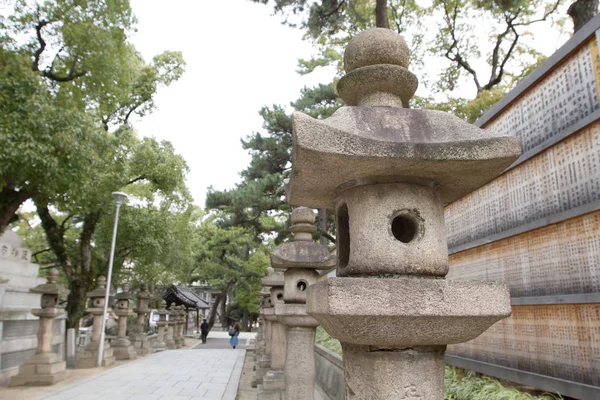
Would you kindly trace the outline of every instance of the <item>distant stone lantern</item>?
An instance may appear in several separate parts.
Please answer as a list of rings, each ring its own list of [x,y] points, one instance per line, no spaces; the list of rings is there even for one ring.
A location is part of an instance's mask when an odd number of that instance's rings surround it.
[[[261,299],[260,317],[264,321],[261,325],[261,333],[259,338],[257,335],[256,370],[252,383],[252,387],[256,387],[260,384],[262,384],[263,378],[266,373],[270,368],[271,364],[271,322],[266,318],[266,314],[273,312],[266,310],[272,308],[270,301],[270,287],[264,286],[260,293]]]
[[[315,359],[314,354],[315,334],[318,323],[315,319],[306,313],[306,299],[308,288],[317,282],[319,276],[317,269],[328,270],[335,266],[336,259],[330,253],[326,246],[313,242],[312,233],[316,231],[315,223],[315,215],[312,209],[302,207],[292,210],[290,230],[294,233],[294,241],[286,243],[277,248],[271,256],[271,266],[285,270],[283,298],[285,304],[276,304],[275,313],[279,321],[285,325],[287,348],[286,359],[291,361],[286,363],[284,372],[286,388],[285,400],[309,400],[314,399],[315,386]]]
[[[186,343],[185,338],[187,319],[188,314],[186,310],[186,306],[182,304],[179,311],[180,313],[179,335],[180,348],[181,347],[185,347]]]
[[[137,315],[136,325],[134,331],[130,336],[130,339],[138,356],[145,356],[152,353],[152,345],[148,337],[144,333],[144,328],[147,316],[150,311],[149,306],[149,302],[152,296],[149,292],[146,284],[141,284],[140,289],[137,295],[137,307],[133,310]]]
[[[173,319],[173,329],[174,327],[173,340],[177,349],[182,348],[181,339],[181,330],[182,326],[181,315],[181,306],[177,306],[173,307],[172,313]]]
[[[307,311],[327,332],[342,342],[346,398],[372,400],[407,399],[443,399],[444,356],[446,345],[471,340],[511,312],[509,294],[505,284],[496,282],[447,281],[448,253],[443,210],[445,204],[455,201],[493,179],[519,157],[521,149],[519,138],[502,136],[480,129],[444,112],[406,108],[417,87],[417,78],[408,69],[408,47],[402,38],[389,29],[373,28],[359,34],[349,42],[344,55],[345,74],[336,88],[346,104],[326,120],[318,120],[298,112],[293,115],[292,173],[287,188],[289,204],[335,210],[337,222],[337,277],[318,282],[308,288]]]
[[[160,307],[157,311],[159,318],[157,322],[158,332],[156,341],[154,341],[153,345],[153,350],[158,351],[166,350],[167,346],[165,341],[166,341],[167,316],[168,311],[166,309],[166,303],[163,299],[160,302]]]
[[[174,341],[175,330],[178,323],[178,312],[175,308],[175,303],[172,302],[169,309],[166,311],[166,315],[168,315],[167,326],[165,341],[166,347],[169,349],[176,349],[177,347],[175,340]]]
[[[136,353],[132,344],[126,335],[127,325],[127,318],[134,313],[130,309],[130,302],[133,297],[129,291],[129,284],[125,282],[122,286],[123,291],[119,293],[115,296],[116,304],[115,314],[119,317],[118,324],[118,332],[116,340],[112,342],[111,346],[112,346],[114,355],[117,360],[130,359],[136,359]]]
[[[58,306],[59,300],[59,296],[65,296],[70,292],[55,282],[58,275],[58,270],[53,268],[48,271],[47,283],[39,285],[29,290],[30,292],[41,294],[41,308],[32,310],[31,313],[39,318],[38,341],[36,354],[25,359],[24,364],[20,366],[18,375],[11,377],[9,384],[11,386],[28,385],[51,385],[63,380],[69,376],[66,370],[66,363],[61,356],[52,351],[53,325],[55,318],[63,314],[64,310]]]
[[[270,267],[266,269],[267,275],[261,281],[263,287],[268,287],[270,294],[267,301],[269,306],[264,309],[264,319],[269,322],[270,329],[269,342],[270,369],[263,375],[262,384],[258,384],[258,399],[263,400],[280,399],[285,391],[285,380],[284,371],[286,351],[286,346],[285,327],[278,320],[275,311],[276,304],[284,304],[283,297],[284,277],[282,272]]]
[[[106,277],[100,276],[96,279],[97,287],[87,294],[89,307],[85,311],[93,316],[93,323],[91,340],[81,352],[77,353],[76,368],[93,368],[97,366],[97,361],[100,348],[100,341],[104,308],[106,285]],[[113,350],[109,344],[105,342],[102,352],[102,366],[110,366],[114,361]],[[109,305],[108,312],[113,311]]]

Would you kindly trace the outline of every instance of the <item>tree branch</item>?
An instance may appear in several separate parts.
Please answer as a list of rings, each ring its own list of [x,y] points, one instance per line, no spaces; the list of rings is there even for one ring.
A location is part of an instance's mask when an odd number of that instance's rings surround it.
[[[43,228],[46,234],[47,239],[50,246],[64,270],[68,280],[71,281],[73,278],[73,269],[71,260],[67,252],[62,229],[57,223],[50,213],[47,203],[38,198],[34,198],[34,203]]]
[[[553,7],[549,10],[545,12],[543,17],[535,20],[527,21],[513,24],[514,27],[519,26],[526,26],[530,25],[534,23],[546,21],[548,17],[556,11],[562,0],[557,0]]]
[[[323,14],[324,19],[325,18],[328,18],[332,16],[334,14],[338,12],[341,7],[345,4],[345,0],[342,0],[335,9],[334,9],[327,13]]]
[[[124,185],[126,186],[135,183],[142,180],[146,179],[146,174],[139,176],[131,180]]]
[[[46,249],[38,251],[32,254],[32,257],[35,258],[35,262],[38,263],[39,263],[38,258],[37,260],[37,255],[53,250],[50,248],[46,248]]]
[[[450,15],[450,11],[448,7],[448,0],[444,0],[443,3],[446,22],[450,31],[450,34],[453,42],[446,52],[445,57],[451,61],[455,62],[472,76],[476,86],[478,94],[481,90],[481,86],[476,72],[462,56],[458,47],[459,41],[456,37],[456,22],[458,15],[458,8],[455,3],[451,17]]]
[[[45,50],[47,45],[46,41],[42,38],[42,29],[53,21],[41,20],[35,25],[36,35],[39,45],[38,49],[34,53],[34,58],[32,64],[32,71],[39,72],[45,77],[56,82],[68,82],[83,76],[87,74],[87,71],[76,72],[76,64],[78,59],[77,55],[73,57],[73,61],[69,73],[65,76],[58,76],[53,71],[54,60],[51,66],[41,71],[39,67],[41,56]],[[63,47],[58,52],[62,51]]]
[[[63,222],[61,224],[61,229],[63,233],[66,229],[65,228],[66,223],[75,215],[71,213],[63,220]]]
[[[41,32],[44,27],[50,23],[50,21],[44,20],[40,20],[35,27],[36,35],[39,45],[38,49],[34,53],[34,59],[32,65],[33,71],[38,72],[39,70],[39,64],[41,56],[47,45],[45,41],[42,36]]]
[[[326,232],[321,231],[323,230],[318,230],[318,231],[321,235],[323,237],[327,238],[330,242],[334,243],[336,242],[336,238]]]

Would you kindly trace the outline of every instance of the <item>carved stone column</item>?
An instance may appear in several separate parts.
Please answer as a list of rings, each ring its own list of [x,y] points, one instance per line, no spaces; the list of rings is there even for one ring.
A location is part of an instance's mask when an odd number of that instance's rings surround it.
[[[117,339],[111,344],[115,358],[116,360],[131,359],[136,359],[136,353],[133,346],[126,333],[127,329],[127,317],[134,314],[130,309],[130,301],[132,297],[129,291],[129,284],[127,283],[122,284],[123,291],[115,296],[116,304],[115,314],[119,317],[118,324],[118,330]]]
[[[141,284],[140,291],[137,296],[137,306],[134,310],[137,315],[136,326],[134,331],[130,336],[130,340],[134,347],[137,356],[145,356],[152,353],[152,345],[145,334],[144,329],[147,317],[150,311],[148,306],[152,295],[148,292],[146,284]]]
[[[448,253],[443,210],[444,205],[457,200],[493,179],[519,157],[521,149],[519,139],[480,129],[447,113],[406,108],[417,87],[417,78],[408,69],[409,55],[407,45],[401,37],[389,29],[373,28],[359,34],[349,42],[344,55],[345,76],[338,82],[337,89],[345,104],[326,120],[318,120],[297,112],[293,115],[293,164],[287,189],[289,204],[335,210],[337,221],[337,277],[318,282],[308,288],[307,310],[329,334],[342,342],[346,399],[377,400],[418,398],[425,400],[443,399],[444,354],[446,345],[471,340],[511,312],[508,289],[504,283],[484,281],[447,281]]]
[[[174,307],[173,308],[173,312],[174,320],[173,339],[175,343],[175,347],[178,349],[182,347],[181,342],[181,333],[182,323],[181,306],[176,306]]]
[[[261,303],[260,316],[263,322],[262,325],[262,339],[258,344],[259,346],[256,361],[256,369],[254,378],[252,382],[252,387],[256,387],[262,383],[264,376],[271,366],[271,322],[266,320],[265,316],[267,308],[271,308],[270,291],[268,287],[263,286],[263,290],[259,293],[262,298]]]
[[[164,308],[166,307],[166,303],[163,299],[160,302],[160,308],[156,311],[159,316],[159,321],[157,321],[158,332],[156,341],[153,343],[153,347],[154,351],[161,351],[167,349],[166,340],[167,316],[168,311]]]
[[[59,296],[63,297],[67,295],[68,291],[55,282],[58,275],[57,269],[51,268],[48,274],[48,279],[47,283],[39,285],[33,288],[29,292],[41,294],[41,308],[32,310],[32,314],[39,317],[38,341],[36,354],[25,359],[24,364],[20,366],[18,375],[11,377],[9,384],[11,386],[28,385],[28,386],[39,385],[51,385],[67,378],[70,375],[66,369],[66,363],[61,355],[52,352],[53,325],[55,318],[63,314],[64,310],[58,306]]]
[[[278,400],[282,399],[285,391],[285,383],[284,370],[286,351],[286,345],[285,328],[277,319],[274,305],[283,304],[283,292],[284,278],[282,272],[271,268],[267,268],[267,275],[263,278],[261,282],[263,286],[270,287],[270,307],[265,309],[264,317],[270,324],[270,368],[263,377],[262,385],[258,385],[258,400]]]
[[[167,311],[168,319],[165,342],[167,349],[177,349],[176,344],[174,340],[174,331],[177,324],[177,316],[178,312],[175,309],[175,303],[170,303],[170,307]]]
[[[327,247],[312,241],[312,233],[316,231],[314,210],[304,207],[293,209],[291,220],[292,224],[290,229],[295,235],[294,241],[286,243],[276,249],[271,256],[271,265],[276,268],[285,270],[283,299],[286,304],[277,304],[275,308],[278,321],[285,326],[287,348],[286,359],[294,362],[286,362],[284,371],[286,388],[285,400],[313,400],[315,388],[315,365],[314,350],[317,321],[306,313],[306,297],[307,289],[313,284],[317,282],[318,276],[317,269],[329,269],[335,266],[335,257],[331,256]]]
[[[187,325],[187,311],[185,305],[181,305],[180,308],[180,336],[180,341],[181,347],[185,347],[186,343],[185,340],[185,333],[187,328],[186,323]]]
[[[93,315],[93,325],[92,336],[90,341],[83,350],[78,353],[75,366],[77,368],[93,368],[97,366],[98,355],[99,349],[103,315],[106,285],[106,278],[100,275],[96,280],[97,284],[97,288],[87,294],[90,307],[86,308],[86,312]],[[103,347],[102,366],[108,366],[114,363],[115,359],[113,355],[113,350],[106,339]],[[109,315],[112,311],[112,307],[109,305],[107,309]]]

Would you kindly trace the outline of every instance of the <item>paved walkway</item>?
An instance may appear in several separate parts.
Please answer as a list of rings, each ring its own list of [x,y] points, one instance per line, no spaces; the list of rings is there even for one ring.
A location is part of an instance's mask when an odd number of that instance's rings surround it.
[[[245,355],[245,349],[232,350],[229,346],[225,349],[179,350],[164,351],[122,365],[88,379],[80,381],[54,392],[47,392],[38,400],[186,400],[205,399],[234,400],[243,366]]]

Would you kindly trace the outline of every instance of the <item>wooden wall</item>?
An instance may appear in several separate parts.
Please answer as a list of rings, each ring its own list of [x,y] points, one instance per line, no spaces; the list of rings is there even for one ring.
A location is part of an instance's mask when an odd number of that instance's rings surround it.
[[[600,398],[600,61],[597,36],[600,20],[598,15],[477,123],[484,128],[521,138],[524,152],[521,158],[499,177],[482,188],[446,207],[446,219],[450,257],[449,279],[496,279],[506,281],[510,288],[513,307],[513,316],[497,323],[476,340],[448,347],[448,362],[547,390],[561,391],[565,395],[578,398]]]

